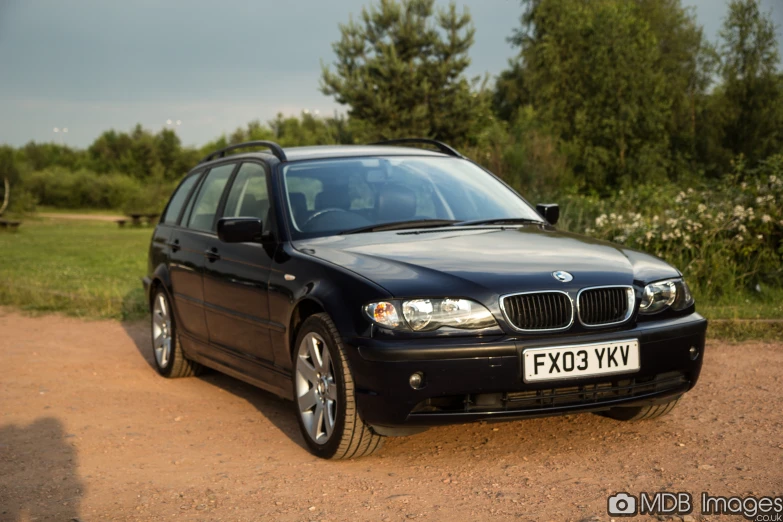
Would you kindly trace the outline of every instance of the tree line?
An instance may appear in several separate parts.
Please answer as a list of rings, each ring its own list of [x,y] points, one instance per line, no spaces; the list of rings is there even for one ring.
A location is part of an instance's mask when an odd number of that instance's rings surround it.
[[[516,55],[497,79],[466,76],[475,33],[470,13],[453,4],[437,9],[433,0],[381,0],[364,8],[358,18],[340,26],[341,38],[333,44],[334,63],[323,65],[320,90],[346,107],[346,115],[322,118],[306,113],[291,117],[280,115],[270,122],[254,121],[199,148],[183,146],[176,133],[166,128],[155,133],[137,126],[129,132],[105,131],[86,150],[35,141],[18,148],[0,146],[0,175],[26,190],[24,180],[39,172],[30,201],[59,204],[46,198],[45,187],[65,172],[97,177],[128,176],[136,186],[170,186],[209,151],[229,144],[255,139],[272,139],[286,146],[341,143],[361,143],[406,136],[430,137],[456,145],[527,194],[561,193],[605,196],[636,183],[675,182],[689,184],[721,179],[741,161],[749,170],[783,149],[783,82],[774,25],[769,14],[761,11],[758,0],[731,0],[718,42],[709,42],[691,10],[674,0],[522,0],[519,25],[508,40]],[[71,205],[90,204],[90,194]]]

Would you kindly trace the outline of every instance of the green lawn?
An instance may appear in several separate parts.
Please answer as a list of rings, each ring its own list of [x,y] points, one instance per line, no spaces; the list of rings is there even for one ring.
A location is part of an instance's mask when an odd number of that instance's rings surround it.
[[[0,231],[0,304],[13,305],[30,311],[58,311],[77,316],[126,319],[142,317],[145,309],[141,279],[146,271],[146,260],[152,228],[119,228],[115,223],[91,221],[32,219],[25,219],[18,232]]]
[[[143,316],[146,312],[141,280],[146,271],[146,259],[152,228],[121,228],[112,222],[27,218],[17,233],[0,231],[0,304],[11,305],[30,311],[56,311],[78,316],[98,318],[134,319]],[[697,299],[697,308],[707,319],[717,319],[710,328],[711,334],[729,339],[783,339],[783,323],[746,321],[756,319],[783,320],[783,289],[762,288],[760,292],[749,292],[737,302],[710,303]]]
[[[89,208],[69,209],[39,205],[36,208],[36,212],[40,213],[61,214],[101,215],[116,216],[118,218],[123,217],[123,213],[115,209],[99,209]]]

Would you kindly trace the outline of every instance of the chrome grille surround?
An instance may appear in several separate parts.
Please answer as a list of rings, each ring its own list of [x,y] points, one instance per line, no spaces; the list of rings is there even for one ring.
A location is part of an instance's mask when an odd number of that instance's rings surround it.
[[[635,311],[636,298],[634,287],[627,285],[610,285],[608,286],[602,286],[583,288],[577,294],[576,303],[577,313],[580,323],[587,328],[600,328],[623,324],[629,320]],[[591,311],[583,310],[591,306],[595,307],[597,303],[583,303],[583,294],[586,292],[596,291],[597,290],[623,290],[625,294],[625,301],[626,309],[624,314],[620,320],[611,320],[607,322],[586,322],[582,315],[595,315],[597,311]],[[600,306],[605,308],[617,303],[600,303],[596,306]],[[607,310],[602,310],[597,313],[605,312]]]
[[[524,292],[502,295],[499,299],[500,306],[504,319],[510,327],[519,332],[550,332],[567,330],[573,325],[575,318],[575,307],[574,302],[569,293],[565,291],[555,290],[544,290],[542,291]],[[514,305],[510,303],[508,308],[506,304],[506,300],[510,298],[528,296],[538,296],[545,294],[558,294],[558,298],[562,300],[561,295],[565,296],[565,301],[570,309],[567,314],[569,320],[566,325],[550,328],[528,328],[520,327],[516,321],[512,319],[508,309]],[[545,310],[546,305],[542,306]]]

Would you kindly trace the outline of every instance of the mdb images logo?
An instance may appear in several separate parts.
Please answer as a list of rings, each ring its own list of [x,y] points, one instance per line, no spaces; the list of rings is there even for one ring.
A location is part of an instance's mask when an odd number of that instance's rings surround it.
[[[651,494],[641,491],[637,497],[626,492],[619,492],[607,498],[607,511],[609,515],[617,517],[630,517],[638,515],[687,515],[693,513],[694,507],[692,495],[686,492],[673,493],[669,492],[658,492]],[[729,497],[713,496],[707,493],[701,493],[701,515],[738,515],[757,522],[783,522],[783,497]]]

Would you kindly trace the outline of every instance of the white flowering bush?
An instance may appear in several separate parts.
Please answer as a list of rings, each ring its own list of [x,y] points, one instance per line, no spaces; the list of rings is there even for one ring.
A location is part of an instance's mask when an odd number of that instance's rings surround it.
[[[616,197],[602,200],[585,198],[580,204],[569,206],[567,201],[565,211],[571,215],[570,229],[657,255],[678,267],[700,294],[715,297],[763,283],[779,286],[783,285],[783,154],[769,158],[756,169],[747,170],[741,160],[735,164],[735,171],[727,178],[695,188],[681,189],[674,184],[640,186],[619,193]],[[573,215],[577,206],[581,215],[574,220]]]

